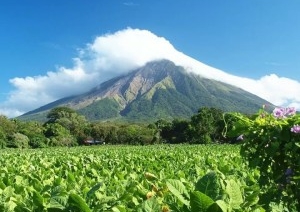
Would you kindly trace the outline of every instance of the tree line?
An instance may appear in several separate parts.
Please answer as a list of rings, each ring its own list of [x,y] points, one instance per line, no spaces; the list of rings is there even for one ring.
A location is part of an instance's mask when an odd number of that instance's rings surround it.
[[[224,113],[220,109],[204,107],[199,109],[197,113],[187,120],[175,119],[171,121],[161,119],[151,124],[147,124],[108,122],[90,122],[83,116],[79,114],[74,110],[67,107],[58,107],[51,110],[47,115],[47,121],[43,123],[35,121],[23,121],[16,119],[10,119],[5,116],[0,116],[0,148],[38,148],[60,146],[72,146],[83,145],[87,139],[101,141],[101,143],[114,144],[145,145],[159,143],[169,143],[173,144],[178,143],[206,144],[211,143],[225,143],[230,141],[222,135],[225,128],[230,127],[233,120],[233,116]]]

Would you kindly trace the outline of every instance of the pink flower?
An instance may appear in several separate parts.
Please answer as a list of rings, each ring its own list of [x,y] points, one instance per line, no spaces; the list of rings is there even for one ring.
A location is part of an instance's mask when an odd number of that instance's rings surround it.
[[[275,108],[273,111],[273,116],[277,118],[285,118],[285,108]]]
[[[275,108],[273,111],[273,116],[277,118],[286,118],[286,116],[290,116],[296,114],[296,109],[293,107],[288,107],[286,108]]]
[[[291,132],[296,133],[300,133],[300,127],[297,123],[297,125],[295,125],[291,128]]]
[[[286,111],[285,110],[286,115],[290,116],[291,115],[295,115],[296,114],[296,110],[295,107],[289,107],[285,109]]]

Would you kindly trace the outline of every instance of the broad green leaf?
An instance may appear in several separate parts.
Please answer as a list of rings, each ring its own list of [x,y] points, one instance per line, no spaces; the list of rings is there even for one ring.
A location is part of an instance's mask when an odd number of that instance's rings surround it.
[[[90,198],[102,185],[101,181],[100,183],[98,183],[91,188],[87,193],[87,197]]]
[[[246,204],[243,206],[248,206],[246,207],[251,206],[257,204],[259,200],[259,191],[257,192],[255,192],[247,196],[245,200]]]
[[[51,192],[50,203],[49,201],[48,207],[48,211],[50,208],[55,209],[61,209],[61,210],[65,209],[66,206],[68,201],[68,195],[66,191],[62,188],[62,187],[58,186],[54,188],[53,188]]]
[[[94,176],[98,176],[98,172],[93,168],[92,167],[91,171]]]
[[[61,209],[61,210],[65,209],[65,206],[61,203],[64,202],[68,199],[66,197],[62,197],[56,196],[57,197],[52,197],[50,200],[49,204],[47,208],[49,209],[47,210],[52,209]]]
[[[148,199],[144,202],[142,204],[140,208],[139,207],[139,211],[144,212],[156,212],[161,211],[161,208],[157,200],[155,200],[157,199],[153,197],[149,199]]]
[[[17,185],[21,185],[23,181],[23,177],[18,175],[19,176],[15,176],[15,184]]]
[[[0,180],[0,189],[5,189],[6,185]]]
[[[140,195],[145,196],[146,196],[146,195],[148,192],[149,191],[147,187],[146,189],[141,183],[138,183],[136,186],[137,191]]]
[[[181,181],[174,179],[168,179],[166,183],[167,187],[171,193],[177,197],[179,201],[188,206],[189,206],[189,201],[182,195],[188,196],[188,193],[185,187],[182,183]]]
[[[18,205],[14,208],[14,212],[32,212],[32,207],[31,209],[26,206],[25,203],[18,203]],[[1,210],[1,206],[0,209],[0,211],[3,211],[5,210]]]
[[[209,172],[201,178],[200,178],[196,184],[196,190],[201,192],[205,194],[214,200],[216,200],[217,196],[218,196],[220,191],[220,187],[217,176],[215,172]]]
[[[212,205],[211,204],[207,210],[207,212],[227,212],[227,210],[223,210],[215,201]]]
[[[72,193],[69,195],[69,199],[68,202],[71,206],[75,207],[78,211],[83,212],[91,212],[90,208],[89,207],[82,197],[81,197],[78,195],[74,193]]]
[[[192,191],[190,195],[190,200],[191,212],[207,212],[208,208],[213,204],[214,204],[214,202],[210,197],[199,191]]]
[[[158,179],[157,176],[149,172],[145,172],[144,176],[145,176],[146,179],[150,180],[154,180]]]
[[[136,197],[132,197],[132,201],[135,205],[139,205],[139,203]]]
[[[60,186],[56,186],[51,190],[49,202],[47,207],[50,208],[64,209],[66,207],[68,200],[68,193]]]
[[[111,209],[113,212],[126,212],[126,208],[123,206],[116,206]]]
[[[37,179],[33,177],[31,177],[31,181],[30,184],[34,186],[33,187],[36,189],[34,190],[41,191],[42,190],[44,186],[42,185],[41,181],[40,181]]]
[[[16,207],[17,207],[16,200],[14,197],[10,197],[7,202],[5,202],[4,206],[5,210],[3,211],[12,212],[13,212]]]
[[[74,183],[76,182],[75,177],[73,174],[74,173],[68,172],[67,177],[68,177],[68,181]]]
[[[15,189],[11,186],[7,186],[3,191],[3,193],[6,197],[10,197],[13,196],[14,192]]]
[[[217,200],[216,202],[223,212],[227,212],[228,211],[228,207],[226,203],[222,200]]]
[[[32,197],[33,199],[33,203],[40,209],[38,210],[42,210],[44,207],[44,200],[40,193],[34,190],[33,193],[33,197]]]
[[[240,186],[232,179],[228,180],[226,180],[226,191],[229,196],[230,200],[230,206],[234,209],[238,209],[243,202],[243,199],[242,194],[240,188]]]

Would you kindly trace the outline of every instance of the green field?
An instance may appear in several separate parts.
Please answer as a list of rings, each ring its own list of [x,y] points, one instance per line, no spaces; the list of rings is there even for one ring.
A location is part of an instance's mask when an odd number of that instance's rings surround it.
[[[138,211],[152,212],[161,211],[195,212],[266,211],[279,212],[300,211],[300,165],[299,161],[300,147],[300,114],[293,108],[275,108],[271,114],[264,107],[252,116],[235,113],[225,114],[215,108],[202,108],[189,120],[174,120],[170,122],[161,119],[150,125],[103,123],[90,123],[70,109],[64,107],[55,109],[49,113],[49,120],[44,124],[33,122],[21,122],[0,116],[0,196],[0,211],[111,211],[115,212]],[[83,143],[88,144],[97,143],[94,141],[104,141],[109,145],[95,146],[78,146]],[[237,145],[224,144],[233,143],[240,136],[244,139]]]
[[[201,211],[217,210],[222,211],[263,211],[258,204],[258,197],[259,187],[257,183],[259,176],[258,172],[249,170],[240,156],[238,146],[226,145],[155,145],[153,146],[108,146],[40,149],[34,150],[0,150],[0,169],[0,211]]]
[[[258,205],[258,196],[259,188],[257,181],[259,175],[257,171],[249,170],[240,156],[238,146],[222,145],[156,145],[152,146],[104,146],[65,148],[53,148],[33,150],[2,150],[0,160],[0,211],[199,211],[199,207],[208,212],[210,207],[222,211],[263,211]]]

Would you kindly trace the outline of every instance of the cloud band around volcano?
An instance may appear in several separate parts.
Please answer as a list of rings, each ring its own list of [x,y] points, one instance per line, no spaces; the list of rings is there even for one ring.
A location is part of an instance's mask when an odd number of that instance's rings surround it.
[[[166,39],[158,36],[147,30],[127,28],[111,34],[107,34],[97,37],[83,48],[78,51],[78,58],[73,58],[74,64],[72,68],[60,67],[53,71],[48,72],[44,75],[21,78],[17,77],[10,80],[14,88],[8,95],[6,101],[0,104],[0,113],[10,117],[14,117],[34,109],[61,98],[85,92],[105,81],[111,78],[135,69],[144,65],[148,62],[161,59],[168,59],[172,61],[177,65],[183,66],[188,70],[209,78],[217,80],[234,85],[254,94],[278,106],[293,106],[300,110],[300,82],[271,73],[258,79],[252,79],[233,75],[204,64],[190,57],[175,49],[173,45]]]

